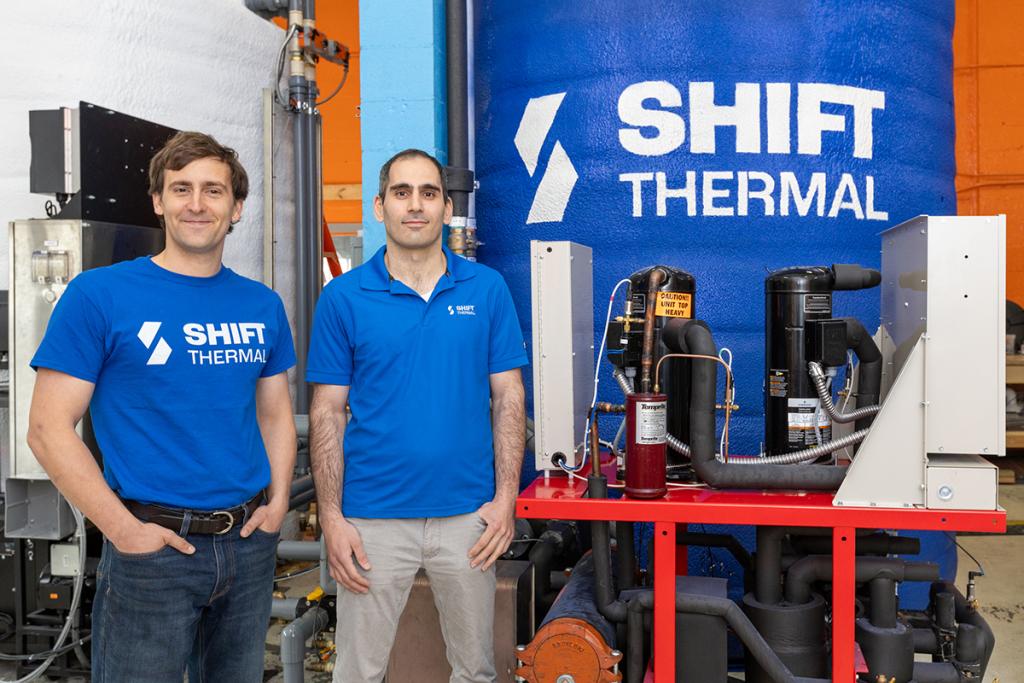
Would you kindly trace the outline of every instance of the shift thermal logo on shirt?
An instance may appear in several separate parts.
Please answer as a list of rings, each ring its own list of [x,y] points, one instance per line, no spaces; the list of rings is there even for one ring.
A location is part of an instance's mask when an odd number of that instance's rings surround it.
[[[194,365],[220,365],[240,363],[266,363],[267,353],[265,337],[266,324],[257,322],[228,322],[223,323],[187,323],[182,327],[186,343],[191,347],[187,351]]]
[[[475,316],[475,305],[449,305],[448,308],[449,315],[466,315]]]
[[[561,222],[573,189],[579,176],[560,141],[556,140],[545,170],[538,185],[527,219],[527,224],[547,222]],[[514,139],[515,146],[531,178],[535,174],[541,150],[566,93],[564,92],[529,99]]]
[[[153,348],[152,353],[147,362],[147,365],[165,365],[172,351],[171,347],[167,343],[162,337],[158,339],[154,349],[153,342],[157,335],[162,324],[163,323],[148,321],[142,324],[137,336],[147,349]]]

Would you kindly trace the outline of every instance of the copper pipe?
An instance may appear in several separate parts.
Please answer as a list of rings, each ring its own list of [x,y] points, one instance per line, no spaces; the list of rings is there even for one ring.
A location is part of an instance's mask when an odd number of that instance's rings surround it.
[[[650,274],[646,301],[643,334],[643,339],[641,365],[641,393],[650,393],[652,384],[651,378],[653,361],[654,332],[656,301],[658,289],[665,277],[665,273],[659,268],[654,268]]]
[[[591,415],[590,449],[591,453],[591,465],[592,471],[599,474],[601,471],[600,450],[600,439],[598,425],[598,412],[595,408]]]
[[[624,413],[626,410],[626,404],[616,404],[605,402],[600,402],[595,405],[595,411],[606,413]]]

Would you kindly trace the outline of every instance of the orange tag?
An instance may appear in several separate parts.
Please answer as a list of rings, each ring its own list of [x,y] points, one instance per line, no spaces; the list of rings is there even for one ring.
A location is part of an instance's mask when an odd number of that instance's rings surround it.
[[[655,312],[657,316],[661,316],[681,318],[692,318],[692,294],[688,293],[677,292],[657,291]]]

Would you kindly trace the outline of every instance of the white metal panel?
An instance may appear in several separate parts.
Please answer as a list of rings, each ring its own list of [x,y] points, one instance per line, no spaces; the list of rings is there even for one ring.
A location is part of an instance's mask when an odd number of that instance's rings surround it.
[[[834,504],[840,506],[910,507],[923,504],[925,475],[927,459],[923,449],[924,423],[924,409],[921,403],[924,378],[924,342],[919,340],[904,363],[872,425],[871,430],[861,445],[834,499]]]
[[[927,507],[937,509],[995,510],[998,506],[997,502],[998,482],[998,468],[980,456],[958,455],[931,456],[927,472]]]
[[[556,469],[551,460],[557,452],[565,455],[567,467],[576,465],[576,445],[582,442],[593,386],[594,348],[592,273],[592,253],[590,248],[570,242],[547,242],[533,240],[531,244],[531,262],[534,396],[535,466],[538,471]]]
[[[928,453],[1005,454],[1005,266],[1004,261],[1005,217],[929,217],[927,226],[928,290],[925,382],[926,418],[925,448]]]

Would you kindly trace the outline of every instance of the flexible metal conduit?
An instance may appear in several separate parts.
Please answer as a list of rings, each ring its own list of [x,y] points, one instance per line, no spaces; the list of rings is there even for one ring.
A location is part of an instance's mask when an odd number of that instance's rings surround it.
[[[847,413],[843,413],[835,406],[829,389],[827,385],[827,379],[821,365],[812,360],[808,365],[809,373],[823,409],[835,423],[848,423],[874,415],[880,410],[881,406],[877,404],[856,409]]]
[[[849,446],[859,443],[866,437],[870,430],[864,429],[826,443],[807,449],[790,453],[773,456],[768,456],[757,458],[736,458],[729,462],[743,465],[789,465],[813,460]]]

